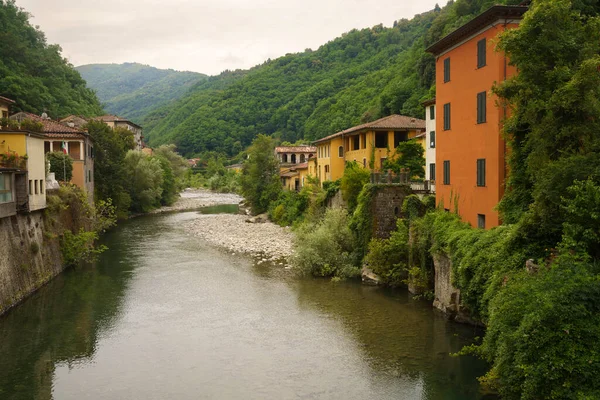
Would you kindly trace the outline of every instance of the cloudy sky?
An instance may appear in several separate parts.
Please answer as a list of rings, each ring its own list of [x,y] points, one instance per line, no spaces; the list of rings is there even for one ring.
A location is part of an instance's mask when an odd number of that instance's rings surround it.
[[[31,22],[45,32],[49,42],[61,45],[64,55],[73,64],[139,62],[161,68],[196,71],[213,75],[226,69],[249,68],[268,59],[310,48],[314,49],[345,32],[355,28],[365,28],[381,23],[390,27],[393,21],[432,9],[437,0],[16,0],[16,4],[33,14]]]

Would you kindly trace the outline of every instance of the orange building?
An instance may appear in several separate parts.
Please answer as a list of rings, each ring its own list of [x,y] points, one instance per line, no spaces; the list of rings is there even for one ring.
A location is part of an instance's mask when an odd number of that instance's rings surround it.
[[[496,105],[496,97],[491,92],[494,84],[505,80],[516,73],[515,67],[510,67],[505,54],[495,51],[495,41],[501,32],[517,27],[528,7],[522,6],[493,6],[469,22],[426,49],[436,57],[436,150],[437,180],[436,203],[451,211],[457,210],[462,219],[477,227],[486,228],[497,226],[501,223],[495,207],[503,196],[506,176],[505,144],[501,134],[502,124],[507,112]]]

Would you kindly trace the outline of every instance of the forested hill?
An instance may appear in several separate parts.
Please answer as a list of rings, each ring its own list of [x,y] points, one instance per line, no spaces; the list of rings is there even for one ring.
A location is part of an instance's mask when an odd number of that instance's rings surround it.
[[[93,91],[86,87],[86,83],[75,69],[61,56],[61,47],[47,44],[44,34],[29,23],[29,15],[18,7],[12,0],[0,0],[0,95],[15,100],[16,104],[12,107],[13,111],[26,111],[39,114],[45,110],[51,117],[56,118],[74,114],[88,116],[101,115],[102,108]]]
[[[407,20],[397,21],[391,29],[380,25],[371,28],[351,31],[313,51],[309,49],[302,53],[292,54],[266,62],[247,71],[228,72],[197,85],[176,103],[153,114],[143,121],[150,144],[175,143],[182,152],[189,155],[214,150],[234,155],[249,144],[258,133],[265,133],[292,142],[301,139],[316,139],[365,121],[394,113],[423,117],[425,112],[420,105],[421,101],[433,95],[434,71],[434,58],[424,52],[425,48],[492,5],[497,3],[518,4],[520,0],[459,0]]]
[[[155,110],[166,106],[175,100],[181,98],[191,86],[206,78],[206,75],[193,72],[181,72],[169,69],[159,69],[149,66],[136,63],[126,63],[122,64],[92,64],[75,67],[87,82],[89,87],[95,90],[99,98],[104,105],[107,112],[132,119],[139,123],[146,115]]]

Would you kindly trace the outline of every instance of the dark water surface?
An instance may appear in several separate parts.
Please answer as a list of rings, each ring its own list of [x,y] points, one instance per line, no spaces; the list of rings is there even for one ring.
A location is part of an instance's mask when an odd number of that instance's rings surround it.
[[[355,283],[332,283],[325,280],[299,279],[280,267],[258,266],[245,257],[225,254],[185,234],[180,225],[198,216],[196,212],[142,217],[125,223],[104,238],[109,249],[94,266],[67,271],[0,320],[0,399],[433,399],[455,400],[481,399],[476,378],[485,372],[485,365],[473,358],[448,356],[473,340],[474,329],[445,321],[427,302],[411,300],[407,292],[368,287]]]

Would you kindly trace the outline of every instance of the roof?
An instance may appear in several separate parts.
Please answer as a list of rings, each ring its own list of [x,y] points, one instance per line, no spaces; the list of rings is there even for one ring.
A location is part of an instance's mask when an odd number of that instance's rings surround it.
[[[279,146],[275,148],[275,152],[278,153],[316,153],[317,149],[315,146],[310,146],[306,145],[304,146]]]
[[[364,130],[384,130],[407,129],[412,129],[425,130],[426,126],[425,120],[423,120],[411,117],[394,114],[377,120],[353,127],[326,137],[314,141],[313,143],[323,142],[342,135],[349,134]]]
[[[47,137],[51,137],[62,138],[66,137],[79,138],[88,134],[87,132],[72,128],[50,119],[45,119],[32,113],[20,112],[10,117],[11,119],[21,121],[25,119],[29,119],[36,122],[40,122],[43,126],[43,134]]]
[[[491,7],[470,21],[449,34],[427,48],[426,51],[435,55],[439,55],[449,48],[479,31],[499,19],[521,19],[523,15],[528,9],[527,5],[507,6],[497,5]],[[527,4],[525,2],[521,4]]]
[[[124,122],[134,126],[140,129],[142,129],[142,127],[129,120],[125,118],[123,118],[113,115],[103,115],[105,116],[101,116],[92,118],[92,119],[97,120],[104,122]]]
[[[414,137],[415,138],[419,138],[426,137],[426,132],[423,132],[419,134]]]
[[[14,104],[15,102],[15,101],[5,97],[1,96],[0,97],[0,101],[2,101],[6,102],[10,104]]]
[[[292,171],[286,171],[288,172],[284,172],[280,173],[280,177],[287,178],[287,177],[291,177],[299,175],[298,172]]]
[[[433,99],[429,99],[421,103],[422,106],[425,107],[427,107],[436,104],[436,98],[431,98]]]

